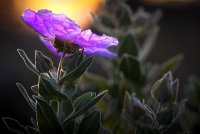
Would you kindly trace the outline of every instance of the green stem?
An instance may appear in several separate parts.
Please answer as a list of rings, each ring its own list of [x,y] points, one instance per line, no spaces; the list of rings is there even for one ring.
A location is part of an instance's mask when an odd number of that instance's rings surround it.
[[[62,55],[59,62],[57,73],[57,79],[59,82],[59,80],[61,76],[61,72],[62,62],[65,55],[65,49],[64,47]]]
[[[61,76],[61,71],[62,63],[66,53],[65,48],[63,48],[63,52],[61,57],[59,63],[57,71],[57,80],[58,82]],[[62,101],[57,101],[57,115],[59,120],[61,121],[62,119]]]
[[[57,110],[57,115],[59,120],[61,121],[62,119],[62,108],[63,110],[62,105],[62,101],[57,101],[58,105]]]

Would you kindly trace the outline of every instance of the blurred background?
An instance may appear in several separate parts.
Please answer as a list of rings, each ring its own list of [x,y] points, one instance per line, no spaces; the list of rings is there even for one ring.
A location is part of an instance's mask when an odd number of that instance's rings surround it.
[[[97,14],[101,12],[101,8],[103,4],[103,0],[30,0],[1,0],[0,5],[0,68],[0,118],[1,118],[5,116],[14,118],[25,124],[30,124],[29,116],[33,116],[33,113],[15,85],[16,82],[22,83],[26,89],[30,88],[30,86],[37,83],[37,77],[27,69],[15,49],[20,48],[24,50],[33,62],[34,58],[34,50],[40,50],[49,57],[53,57],[56,65],[58,61],[41,43],[38,38],[36,33],[22,23],[20,16],[26,8],[30,8],[34,10],[45,8],[53,10],[56,13],[63,13],[78,23],[83,29],[88,28],[92,25],[90,14],[92,12]],[[156,42],[156,44],[149,58],[152,63],[161,63],[171,57],[179,53],[183,53],[185,57],[183,62],[174,76],[180,78],[181,90],[182,92],[182,88],[187,82],[188,75],[194,74],[200,77],[200,63],[198,58],[200,57],[200,2],[197,0],[127,0],[127,3],[132,7],[133,11],[137,10],[141,5],[146,10],[151,12],[157,9],[161,10],[163,15],[159,23],[160,25],[160,33]],[[0,119],[0,132],[7,134],[10,133]]]

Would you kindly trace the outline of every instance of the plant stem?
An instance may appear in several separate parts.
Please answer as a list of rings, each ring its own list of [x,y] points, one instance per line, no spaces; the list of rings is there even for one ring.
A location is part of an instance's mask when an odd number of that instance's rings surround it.
[[[59,120],[61,121],[62,119],[62,101],[57,101],[58,106],[57,109],[57,115]]]
[[[60,59],[57,71],[57,80],[58,82],[61,76],[61,70],[63,59],[65,56],[65,49],[64,47],[62,55]],[[59,120],[61,121],[62,119],[62,101],[57,101],[57,115]]]
[[[60,77],[61,73],[61,68],[63,59],[65,55],[65,49],[63,49],[63,52],[59,62],[57,73],[57,78],[58,82],[59,80],[61,76]]]

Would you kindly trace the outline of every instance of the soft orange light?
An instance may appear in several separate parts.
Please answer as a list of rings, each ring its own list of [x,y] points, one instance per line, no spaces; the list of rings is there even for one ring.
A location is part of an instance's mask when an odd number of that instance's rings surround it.
[[[90,13],[97,13],[101,7],[103,3],[104,0],[14,0],[14,7],[16,7],[17,11],[17,12],[21,14],[25,9],[30,8],[36,11],[42,9],[47,9],[51,10],[55,13],[63,13],[67,16],[73,20],[83,28],[84,28],[90,25],[91,23],[91,18]]]

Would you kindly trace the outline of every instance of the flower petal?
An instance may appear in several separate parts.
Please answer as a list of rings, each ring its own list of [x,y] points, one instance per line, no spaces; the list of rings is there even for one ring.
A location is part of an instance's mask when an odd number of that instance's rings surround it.
[[[62,52],[57,52],[53,45],[51,41],[47,39],[45,39],[41,36],[39,36],[39,38],[42,42],[50,51],[51,52],[55,55],[60,57],[62,54]]]
[[[102,36],[92,33],[91,30],[84,30],[86,31],[82,31],[75,39],[74,42],[79,45],[83,47],[87,47],[98,46],[98,47],[107,48],[111,46],[115,46],[119,44],[117,43],[119,43],[117,39],[106,35],[100,35]]]
[[[51,11],[47,10],[40,10],[39,9],[38,14],[43,21],[45,25],[51,33],[52,33],[58,38],[64,40],[68,40],[70,41],[74,39],[72,38],[81,32],[81,28],[73,21],[67,17],[63,14],[53,14]]]
[[[22,15],[21,17],[24,23],[25,23],[32,28],[37,32],[46,37],[51,38],[55,38],[55,35],[49,32],[49,31],[43,21],[40,17],[41,16],[36,15],[38,14],[36,13],[30,9],[26,9]]]
[[[117,54],[109,51],[109,50],[105,48],[101,48],[89,47],[84,47],[84,53],[87,55],[101,56],[106,57],[112,58],[117,57]]]

